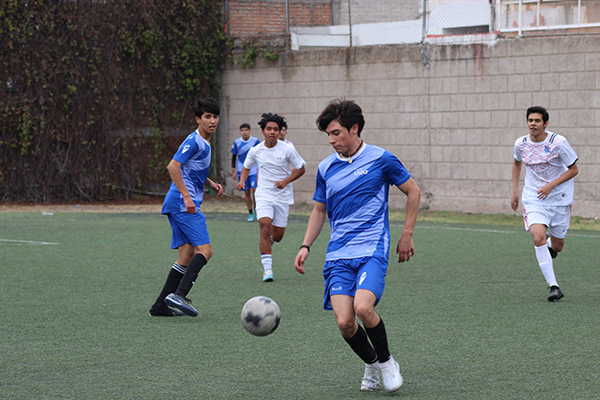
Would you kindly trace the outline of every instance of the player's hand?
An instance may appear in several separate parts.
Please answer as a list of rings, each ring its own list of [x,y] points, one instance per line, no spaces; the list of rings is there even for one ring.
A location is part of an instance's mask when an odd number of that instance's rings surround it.
[[[554,187],[550,184],[547,184],[537,191],[538,199],[542,200],[546,199],[549,195],[553,188]]]
[[[513,211],[516,211],[518,207],[519,201],[519,197],[518,195],[514,195],[511,197],[511,201],[510,204]]]
[[[216,192],[217,196],[218,196],[222,195],[223,191],[223,189],[222,185],[217,183],[213,186],[213,190]]]
[[[195,204],[191,198],[192,197],[184,197],[184,203],[186,207],[186,212],[191,214],[195,214],[196,212],[196,208]]]
[[[288,184],[284,181],[276,181],[275,183],[274,181],[274,186],[278,188],[279,189],[284,189],[287,185]]]
[[[239,191],[240,191],[244,189],[245,189],[245,182],[241,182],[241,181],[236,185],[236,189]]]
[[[404,235],[402,235],[398,242],[396,252],[399,256],[399,262],[404,262],[409,260],[415,254],[414,247],[412,237],[409,238]]]
[[[301,248],[298,253],[295,260],[295,270],[301,274],[305,274],[306,272],[303,267],[305,261],[308,256],[309,252],[306,248]]]

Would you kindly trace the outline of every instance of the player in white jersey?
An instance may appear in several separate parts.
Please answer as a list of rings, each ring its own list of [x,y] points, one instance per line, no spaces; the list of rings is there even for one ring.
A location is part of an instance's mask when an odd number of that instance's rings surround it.
[[[205,221],[205,217],[200,211],[200,206],[203,200],[204,187],[205,183],[219,195],[223,192],[222,186],[208,178],[211,160],[210,138],[218,126],[220,110],[218,103],[213,99],[199,100],[194,109],[198,126],[197,130],[189,135],[180,146],[167,167],[172,183],[163,203],[162,214],[167,215],[172,228],[172,249],[178,249],[178,259],[172,266],[162,291],[148,313],[152,316],[173,316],[184,315],[197,316],[198,313],[186,297],[193,285],[200,271],[212,256],[213,252]]]
[[[389,185],[397,186],[407,197],[404,227],[396,248],[400,262],[408,261],[414,254],[413,233],[420,202],[420,190],[400,161],[391,153],[381,148],[363,142],[360,135],[365,123],[361,108],[352,100],[333,100],[316,120],[319,130],[326,132],[335,152],[319,164],[314,198],[315,204],[309,220],[305,236],[295,261],[295,270],[302,274],[306,273],[304,265],[312,245],[318,236],[327,217],[332,228],[323,271],[325,286],[323,305],[326,310],[333,310],[342,335],[351,348],[365,363],[365,372],[360,386],[363,391],[378,390],[381,376],[385,390],[391,392],[398,390],[403,383],[398,364],[390,354],[385,326],[381,318],[374,309],[383,294],[391,241],[388,219]],[[364,327],[356,322],[357,315]]]
[[[534,106],[527,109],[527,123],[530,134],[517,139],[514,146],[514,160],[512,168],[512,180],[513,188],[511,200],[511,208],[516,211],[519,203],[518,185],[523,162],[526,166],[526,174],[522,193],[523,215],[526,230],[532,234],[537,261],[550,288],[550,293],[547,298],[550,302],[559,300],[564,296],[556,280],[552,261],[563,248],[566,234],[569,227],[574,188],[573,178],[578,174],[577,156],[565,137],[546,130],[549,120],[548,112],[542,107]]]
[[[268,113],[264,113],[259,124],[265,140],[250,150],[246,158],[239,182],[236,187],[239,191],[245,188],[245,181],[252,167],[258,164],[258,182],[255,194],[256,202],[256,211],[260,229],[260,235],[259,246],[261,254],[261,262],[263,266],[263,282],[273,282],[272,257],[272,243],[281,241],[284,235],[289,213],[289,207],[293,202],[293,190],[290,184],[305,173],[305,162],[294,148],[278,139],[279,132],[284,120],[280,115]],[[296,168],[292,173],[289,168],[289,164]]]
[[[235,140],[231,150],[232,156],[232,174],[233,178],[239,181],[244,162],[249,151],[253,147],[259,144],[261,142],[255,137],[251,136],[251,126],[247,123],[243,123],[240,127],[240,131],[241,137]],[[244,196],[249,213],[248,222],[252,222],[256,220],[255,213],[254,195],[257,185],[257,167],[255,166],[250,171],[248,179],[245,181]]]

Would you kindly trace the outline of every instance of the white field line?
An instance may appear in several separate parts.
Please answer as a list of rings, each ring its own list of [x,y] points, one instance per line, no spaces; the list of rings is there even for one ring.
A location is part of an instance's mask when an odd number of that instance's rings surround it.
[[[21,240],[1,239],[0,238],[0,242],[20,243],[24,244],[43,245],[57,245],[60,243],[45,242],[31,241]]]
[[[439,227],[421,226],[417,226],[414,228],[427,229],[452,230],[480,232],[496,233],[513,234],[525,232],[526,231],[509,231],[486,229],[460,228],[458,227]],[[572,236],[577,237],[596,238],[600,238],[600,235],[593,235],[573,233],[567,233],[567,237]]]

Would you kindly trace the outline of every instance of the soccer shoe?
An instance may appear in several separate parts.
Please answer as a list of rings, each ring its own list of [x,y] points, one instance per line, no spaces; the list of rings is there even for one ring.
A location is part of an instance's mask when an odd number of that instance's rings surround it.
[[[547,298],[549,302],[557,301],[564,297],[564,295],[558,286],[551,286],[550,289],[550,293]]]
[[[265,270],[263,274],[263,282],[273,282],[273,275],[272,270]]]
[[[546,233],[546,238],[548,246],[549,251],[552,259],[556,258],[558,254],[558,252],[551,247],[550,246],[550,237],[549,233]]]
[[[255,218],[254,214],[250,213],[252,214],[249,214],[249,216],[247,220],[247,222],[252,222],[256,219]]]
[[[403,379],[400,373],[398,363],[391,356],[390,359],[383,363],[379,363],[379,367],[381,371],[383,382],[384,387],[387,392],[393,392],[398,390],[401,386],[403,382]]]
[[[275,242],[272,236],[270,238],[270,243],[272,247]]]
[[[365,363],[365,372],[361,384],[361,391],[375,391],[379,388],[380,378],[380,369],[378,363],[369,364]]]
[[[152,317],[168,317],[181,316],[186,315],[186,314],[176,309],[172,309],[168,307],[163,303],[160,303],[160,305],[154,304],[149,311],[149,315]]]
[[[182,297],[173,293],[165,297],[165,302],[167,306],[175,308],[188,315],[194,317],[198,315],[197,310],[191,305],[189,300]]]

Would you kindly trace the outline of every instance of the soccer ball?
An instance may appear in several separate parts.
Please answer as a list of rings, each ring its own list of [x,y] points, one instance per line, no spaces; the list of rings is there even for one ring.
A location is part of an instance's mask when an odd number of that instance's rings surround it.
[[[265,336],[271,334],[278,327],[281,316],[279,307],[276,302],[269,298],[264,296],[258,296],[252,298],[246,302],[241,311],[241,320],[244,327],[249,333],[258,336]]]

